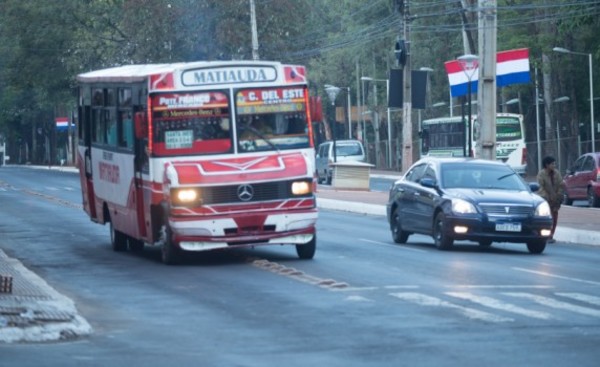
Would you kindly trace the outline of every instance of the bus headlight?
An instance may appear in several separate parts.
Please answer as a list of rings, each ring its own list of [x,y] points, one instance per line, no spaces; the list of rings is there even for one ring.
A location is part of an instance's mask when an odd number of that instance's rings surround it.
[[[535,216],[550,217],[551,215],[551,210],[549,204],[545,201],[538,205],[535,211]]]
[[[301,195],[306,195],[311,193],[312,191],[312,186],[310,182],[306,181],[297,181],[292,183],[291,188],[292,194],[300,196]]]
[[[186,188],[182,189],[176,189],[172,194],[172,199],[175,205],[187,205],[196,203],[200,200],[200,195],[198,189],[192,188]]]

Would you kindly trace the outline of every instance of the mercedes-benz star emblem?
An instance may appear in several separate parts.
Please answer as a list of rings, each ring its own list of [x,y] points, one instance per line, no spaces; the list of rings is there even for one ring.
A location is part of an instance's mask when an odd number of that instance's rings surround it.
[[[241,201],[248,201],[252,199],[254,195],[254,190],[252,186],[247,184],[242,184],[244,185],[240,185],[237,189],[237,193],[238,197]]]

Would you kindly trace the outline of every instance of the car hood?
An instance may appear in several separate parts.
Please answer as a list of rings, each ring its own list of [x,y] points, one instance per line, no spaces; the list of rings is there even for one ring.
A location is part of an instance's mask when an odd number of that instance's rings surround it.
[[[535,194],[525,190],[521,191],[511,190],[487,189],[462,189],[457,188],[455,189],[446,189],[447,193],[452,197],[464,199],[478,204],[485,203],[508,203],[526,205],[534,205],[544,200],[541,197]]]

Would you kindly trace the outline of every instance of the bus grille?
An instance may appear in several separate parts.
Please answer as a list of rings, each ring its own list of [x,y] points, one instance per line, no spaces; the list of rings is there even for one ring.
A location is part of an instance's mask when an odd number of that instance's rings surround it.
[[[242,200],[238,194],[241,184],[226,186],[203,187],[201,190],[202,194],[202,203],[205,205],[235,203],[247,203],[287,199],[292,198],[312,197],[312,193],[305,195],[293,195],[291,192],[291,185],[293,181],[281,181],[277,182],[271,182],[247,184],[250,188],[252,195],[250,199]]]

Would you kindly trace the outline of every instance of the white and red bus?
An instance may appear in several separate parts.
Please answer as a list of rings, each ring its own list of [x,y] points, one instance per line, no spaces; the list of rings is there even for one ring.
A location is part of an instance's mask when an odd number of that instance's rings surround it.
[[[110,225],[111,242],[115,251],[142,250],[145,245],[161,246],[163,263],[176,264],[186,251],[201,251],[272,244],[293,244],[300,259],[312,259],[315,253],[316,243],[315,156],[305,67],[265,61],[220,61],[166,64],[130,65],[94,71],[78,75],[79,95],[78,163],[80,171],[84,209],[94,222]]]

